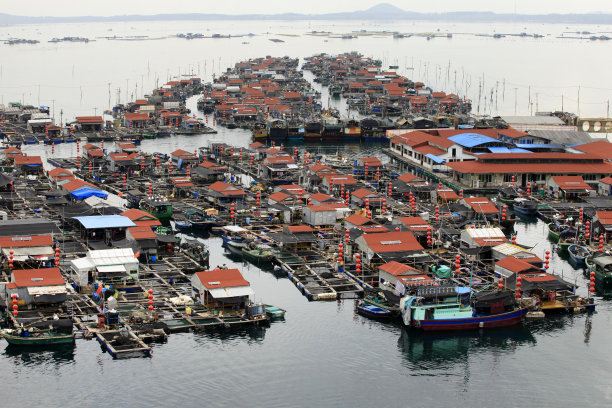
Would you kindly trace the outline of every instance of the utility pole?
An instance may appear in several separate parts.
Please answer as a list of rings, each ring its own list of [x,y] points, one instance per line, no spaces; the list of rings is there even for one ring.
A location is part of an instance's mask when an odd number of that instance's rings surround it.
[[[577,97],[577,112],[579,118],[580,116],[580,86],[578,86]]]
[[[516,117],[517,113],[517,89],[519,89],[515,87],[514,89],[515,93],[515,101],[514,114]]]

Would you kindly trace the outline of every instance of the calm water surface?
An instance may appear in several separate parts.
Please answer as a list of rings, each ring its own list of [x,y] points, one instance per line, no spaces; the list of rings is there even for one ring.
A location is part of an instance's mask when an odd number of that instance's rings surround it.
[[[611,311],[610,302],[601,301],[594,315],[561,315],[537,321],[509,330],[453,335],[426,334],[372,321],[356,314],[354,300],[335,302],[308,302],[288,279],[246,263],[233,261],[224,255],[219,238],[210,238],[211,266],[226,264],[240,269],[253,286],[258,300],[286,308],[286,321],[275,322],[268,328],[208,334],[172,334],[166,344],[154,345],[153,358],[113,360],[94,341],[78,340],[75,349],[21,353],[7,347],[0,354],[3,406],[42,403],[61,406],[140,406],[180,404],[184,406],[359,406],[454,406],[467,404],[471,406],[574,406],[609,407],[612,400],[612,381],[608,373],[612,365],[609,349]],[[537,245],[534,249],[538,254],[550,248],[544,237],[544,223],[517,225],[519,241]],[[563,270],[566,278],[575,277],[584,292],[584,277],[563,260],[553,255],[552,266],[557,271]]]

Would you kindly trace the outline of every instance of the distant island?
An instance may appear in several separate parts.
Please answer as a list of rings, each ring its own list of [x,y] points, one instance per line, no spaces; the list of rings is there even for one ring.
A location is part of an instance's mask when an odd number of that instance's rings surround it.
[[[426,21],[471,22],[512,22],[527,23],[532,22],[558,24],[612,24],[612,14],[608,13],[562,14],[501,14],[483,11],[473,11],[434,13],[423,13],[407,11],[387,3],[382,3],[368,9],[348,12],[313,14],[284,13],[278,14],[214,14],[192,13],[143,15],[93,16],[51,17],[20,16],[0,13],[0,25],[55,23],[92,22],[118,22],[200,20],[204,21],[219,20],[277,20],[281,21],[318,20],[378,20],[399,21],[403,20]]]

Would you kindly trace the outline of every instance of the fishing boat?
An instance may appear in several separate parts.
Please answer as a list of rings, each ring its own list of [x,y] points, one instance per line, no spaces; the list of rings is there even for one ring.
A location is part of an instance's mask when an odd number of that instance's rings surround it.
[[[514,204],[514,200],[519,197],[518,192],[513,188],[505,188],[499,190],[497,199],[501,202],[508,205],[512,205]]]
[[[286,311],[287,310],[270,305],[265,304],[264,306],[266,315],[271,319],[280,319],[284,318]]]
[[[576,229],[570,227],[563,230],[559,233],[558,248],[560,252],[568,251],[569,246],[576,243],[578,239],[578,233]]]
[[[288,128],[287,124],[284,120],[278,119],[272,119],[268,124],[268,136],[271,141],[279,142],[283,142],[287,140],[288,134]]]
[[[579,265],[585,263],[585,258],[590,255],[588,248],[580,245],[575,244],[571,244],[568,248],[568,252],[571,259],[575,264]]]
[[[299,143],[304,141],[305,129],[303,123],[299,122],[293,122],[288,125],[287,138],[289,142]]]
[[[185,212],[185,218],[191,225],[191,229],[201,231],[206,231],[210,229],[212,225],[208,221],[206,214],[200,211],[194,209],[190,209]]]
[[[146,199],[140,200],[139,207],[140,209],[152,215],[158,219],[163,220],[168,219],[172,217],[172,204],[166,200]]]
[[[400,304],[402,320],[406,326],[420,328],[426,331],[444,331],[473,330],[485,328],[505,327],[520,324],[529,310],[526,308],[518,307],[515,300],[510,305],[508,301],[513,295],[510,291],[498,291],[501,300],[493,302],[489,300],[487,308],[479,307],[471,299],[472,289],[464,287],[429,287],[419,289],[401,299]]]
[[[522,197],[514,198],[513,207],[514,211],[521,214],[528,216],[535,216],[537,212],[538,207],[538,203],[537,201]]]
[[[358,121],[354,120],[348,120],[344,126],[343,130],[343,134],[342,141],[345,142],[356,142],[360,141],[361,137],[361,128]]]
[[[69,344],[74,344],[74,333],[60,333],[50,330],[41,330],[43,331],[35,330],[32,331],[26,330],[5,329],[0,331],[0,336],[6,339],[9,344],[19,346],[43,346]]]
[[[258,263],[271,263],[274,258],[274,254],[271,250],[271,247],[264,245],[255,246],[254,244],[247,245],[249,246],[241,248],[243,257],[253,262]]]
[[[305,130],[304,141],[309,142],[321,142],[321,132],[322,128],[321,124],[319,120],[312,120],[307,122],[305,126]]]
[[[525,297],[536,299],[537,307],[546,314],[550,313],[590,311],[595,309],[593,298],[584,298],[575,294],[576,288],[575,284],[564,280],[561,276],[543,271],[541,272],[530,272],[520,274],[521,278],[521,289]]]
[[[399,302],[400,298],[390,291],[381,289],[375,289],[371,290],[367,290],[364,294],[363,302],[389,311],[393,316],[399,315],[400,311]]]
[[[612,289],[612,257],[608,254],[597,256],[591,256],[586,259],[586,261],[589,271],[595,273],[595,281],[596,285],[600,290],[604,291]]]
[[[341,141],[343,138],[342,130],[343,128],[337,118],[330,116],[324,117],[323,125],[321,133],[321,138],[322,142],[334,142]]]
[[[203,266],[209,266],[209,261],[210,253],[204,239],[190,236],[185,234],[177,234],[175,238],[179,239],[181,249],[183,253]]]
[[[361,315],[369,318],[378,319],[390,319],[393,315],[391,311],[374,305],[362,302],[357,306],[357,313]]]
[[[264,142],[264,144],[268,137],[268,130],[267,126],[263,123],[259,123],[252,124],[251,131],[253,140],[259,142]]]

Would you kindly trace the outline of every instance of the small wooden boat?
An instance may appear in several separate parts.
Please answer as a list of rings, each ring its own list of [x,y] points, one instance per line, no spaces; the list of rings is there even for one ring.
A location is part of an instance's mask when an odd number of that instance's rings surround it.
[[[550,240],[554,243],[558,242],[560,238],[560,233],[559,226],[558,226],[553,222],[549,223],[548,224],[548,236]]]
[[[270,305],[265,304],[267,305],[264,305],[266,314],[270,319],[279,319],[284,318],[286,311],[287,310]]]
[[[249,260],[254,262],[261,263],[271,263],[274,257],[274,253],[271,251],[269,246],[265,245],[262,245],[252,248],[250,246],[242,248],[242,255]]]
[[[360,315],[371,318],[376,319],[388,319],[392,317],[392,312],[389,310],[363,302],[357,306],[357,311]]]
[[[6,339],[9,344],[20,346],[43,346],[69,344],[74,344],[74,333],[65,334],[56,332],[51,330],[39,331],[33,331],[23,330],[19,332],[13,329],[0,330],[0,336]]]
[[[590,255],[589,251],[586,247],[579,245],[575,244],[571,244],[568,248],[568,252],[571,259],[575,264],[579,265],[585,263],[585,258]]]

